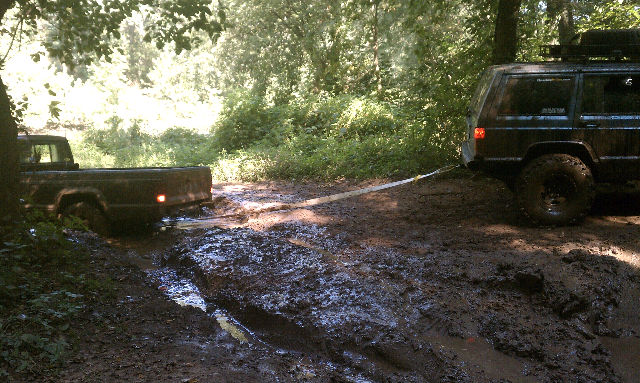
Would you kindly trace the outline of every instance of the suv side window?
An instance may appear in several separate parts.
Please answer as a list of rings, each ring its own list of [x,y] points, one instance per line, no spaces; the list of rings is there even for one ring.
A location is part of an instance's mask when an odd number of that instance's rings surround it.
[[[538,76],[531,77],[511,76],[507,81],[498,115],[531,115],[564,116],[568,115],[574,87],[574,77],[560,77]]]
[[[640,114],[640,75],[634,74],[632,75],[612,74],[610,75],[589,75],[584,77],[584,89],[583,114]]]

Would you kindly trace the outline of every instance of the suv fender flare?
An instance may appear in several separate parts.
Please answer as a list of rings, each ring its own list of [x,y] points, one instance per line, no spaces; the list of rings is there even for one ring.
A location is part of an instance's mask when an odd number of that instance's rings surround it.
[[[526,166],[526,164],[541,156],[549,154],[567,154],[578,158],[582,161],[595,173],[599,160],[591,146],[584,142],[580,141],[554,141],[552,142],[539,142],[532,145],[528,148],[525,155],[522,160],[522,167]]]

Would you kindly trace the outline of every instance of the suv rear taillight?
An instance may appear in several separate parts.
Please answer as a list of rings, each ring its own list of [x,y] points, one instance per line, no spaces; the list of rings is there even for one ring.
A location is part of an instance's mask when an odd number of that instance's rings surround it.
[[[485,130],[484,128],[476,127],[474,130],[474,137],[476,140],[479,139],[484,139],[485,137]]]

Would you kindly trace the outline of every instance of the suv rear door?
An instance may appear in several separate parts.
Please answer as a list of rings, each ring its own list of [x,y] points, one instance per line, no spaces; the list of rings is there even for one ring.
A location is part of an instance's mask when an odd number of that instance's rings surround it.
[[[503,76],[498,95],[500,101],[493,104],[487,124],[487,136],[491,133],[491,142],[495,143],[492,148],[485,148],[487,157],[495,157],[504,160],[519,161],[526,155],[527,151],[532,145],[547,142],[571,141],[571,134],[575,109],[575,97],[577,90],[577,75],[570,73],[515,73]]]
[[[637,179],[640,165],[640,71],[620,73],[584,73],[582,81],[582,101],[580,117],[574,134],[576,138],[582,139],[592,147],[600,162],[600,170],[598,176],[601,181],[612,180]]]

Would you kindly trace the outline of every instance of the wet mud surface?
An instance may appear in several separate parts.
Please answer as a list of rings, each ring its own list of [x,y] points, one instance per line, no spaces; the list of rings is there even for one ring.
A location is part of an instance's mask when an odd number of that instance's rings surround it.
[[[157,293],[171,296],[189,307],[171,308],[174,317],[192,316],[190,328],[164,335],[178,341],[182,348],[176,355],[192,372],[183,380],[162,379],[159,373],[151,382],[194,381],[306,382],[639,382],[640,366],[640,194],[603,191],[586,221],[578,226],[557,228],[533,227],[517,213],[511,193],[499,182],[462,175],[451,178],[438,178],[303,209],[250,214],[270,203],[290,203],[384,183],[380,181],[328,184],[280,182],[218,185],[205,217],[231,216],[211,222],[211,227],[185,230],[170,227],[147,237],[113,240],[110,249],[125,252],[129,260],[147,271],[144,280]],[[70,371],[68,381],[83,381]],[[146,381],[142,372],[138,378],[125,381]],[[153,349],[147,347],[149,358],[154,357]],[[136,311],[143,318],[147,309]]]

